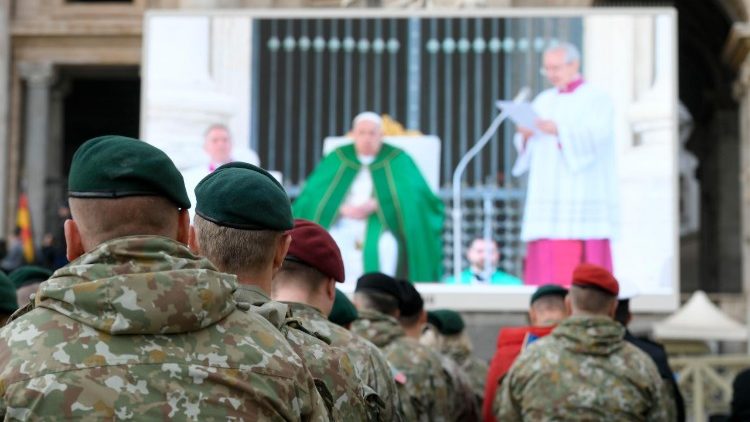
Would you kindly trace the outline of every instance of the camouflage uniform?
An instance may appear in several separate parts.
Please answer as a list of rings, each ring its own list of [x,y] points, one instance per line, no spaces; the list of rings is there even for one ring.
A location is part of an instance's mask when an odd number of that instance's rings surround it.
[[[449,397],[448,385],[439,355],[416,340],[406,337],[404,330],[395,318],[378,312],[364,310],[359,312],[359,319],[352,324],[352,331],[357,334],[369,340],[382,350],[386,358],[392,366],[404,375],[398,378],[404,378],[401,402],[410,403],[415,416],[407,420],[432,421],[445,421],[449,419],[450,413],[450,401],[456,397]]]
[[[438,354],[447,380],[448,397],[453,398],[449,401],[450,411],[450,416],[449,420],[460,422],[465,421],[479,420],[479,403],[475,395],[467,376],[457,363],[447,356],[442,354]]]
[[[306,364],[325,403],[331,420],[338,421],[364,421],[369,418],[364,398],[367,393],[355,373],[355,369],[348,356],[343,350],[330,346],[330,341],[326,338],[315,335],[315,331],[299,318],[294,317],[287,305],[271,300],[259,287],[241,284],[235,292],[235,300],[239,303],[247,303],[253,306],[252,310],[262,315],[278,328],[295,351]]]
[[[484,393],[485,383],[488,371],[488,364],[484,361],[473,355],[473,349],[470,341],[465,332],[454,335],[447,335],[439,333],[437,330],[430,326],[420,341],[427,346],[436,348],[440,353],[450,358],[456,362],[467,378],[481,410]]]
[[[375,345],[361,337],[330,321],[317,309],[309,305],[298,303],[288,303],[294,316],[301,319],[318,334],[330,339],[331,345],[339,347],[345,350],[354,365],[357,376],[366,385],[373,389],[379,397],[382,406],[378,406],[376,419],[382,421],[397,421],[402,419],[398,393],[391,369],[386,359]]]
[[[0,331],[0,412],[6,420],[26,419],[155,420],[169,419],[188,420],[326,420],[325,407],[306,368],[281,335],[261,317],[237,311],[231,295],[236,286],[235,277],[218,272],[206,259],[193,256],[184,245],[166,238],[153,236],[131,236],[105,242],[60,270],[40,286],[33,309],[19,316]]]
[[[623,341],[624,329],[620,324],[608,317],[595,317],[575,316],[564,321],[549,335],[535,342],[518,358],[503,381],[495,400],[495,414],[498,421],[532,420],[536,421],[559,420],[591,421],[612,420],[645,421],[672,421],[664,393],[664,385],[656,368],[648,356],[631,344]]]

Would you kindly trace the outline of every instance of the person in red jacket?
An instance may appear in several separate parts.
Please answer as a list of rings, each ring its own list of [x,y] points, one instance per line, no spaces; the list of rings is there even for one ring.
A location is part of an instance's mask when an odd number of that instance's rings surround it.
[[[482,415],[484,422],[496,422],[492,408],[493,399],[503,377],[508,371],[518,355],[530,344],[536,340],[549,334],[567,315],[564,300],[568,290],[558,285],[545,285],[539,287],[531,297],[529,313],[530,326],[518,327],[510,327],[501,329],[498,335],[496,350],[489,367],[485,387]]]

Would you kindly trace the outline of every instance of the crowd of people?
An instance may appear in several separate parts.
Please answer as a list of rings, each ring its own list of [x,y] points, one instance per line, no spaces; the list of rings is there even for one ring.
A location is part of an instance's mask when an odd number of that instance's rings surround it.
[[[543,285],[531,296],[528,327],[505,328],[499,333],[497,351],[489,364],[475,357],[461,314],[448,309],[426,311],[424,300],[411,281],[371,270],[357,278],[352,301],[335,286],[346,281],[345,262],[334,238],[322,225],[295,217],[286,191],[272,175],[255,165],[235,161],[217,167],[196,184],[193,205],[180,172],[165,153],[144,141],[118,136],[104,136],[87,141],[76,151],[70,168],[68,192],[71,217],[63,223],[66,256],[70,263],[53,272],[44,267],[23,266],[0,278],[0,413],[7,420],[126,420],[445,421],[582,420],[685,421],[684,403],[662,348],[635,337],[626,330],[631,318],[628,299],[621,296],[619,283],[607,268],[591,264],[578,264],[567,287]]]

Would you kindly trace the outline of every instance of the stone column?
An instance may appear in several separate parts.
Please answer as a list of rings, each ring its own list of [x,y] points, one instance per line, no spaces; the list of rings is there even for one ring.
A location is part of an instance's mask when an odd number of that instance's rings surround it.
[[[45,231],[46,188],[47,170],[47,153],[49,136],[50,87],[53,75],[53,68],[50,62],[23,62],[18,65],[19,72],[26,85],[25,93],[24,116],[22,189],[28,196],[34,242],[36,247],[40,245]]]
[[[724,50],[724,60],[736,71],[737,77],[734,86],[734,95],[739,104],[740,158],[740,173],[741,243],[741,273],[743,290],[745,298],[746,322],[750,328],[750,54],[750,23],[738,23],[733,27]],[[748,349],[750,352],[750,333],[749,331]]]
[[[9,8],[10,2],[2,2],[0,5],[0,99],[0,141],[0,181],[0,198],[7,199],[8,191],[9,166],[8,135],[9,131],[7,125],[9,121],[8,114],[10,99],[9,70],[10,51],[9,32]],[[0,207],[0,239],[5,237],[7,205],[9,201],[4,200]]]

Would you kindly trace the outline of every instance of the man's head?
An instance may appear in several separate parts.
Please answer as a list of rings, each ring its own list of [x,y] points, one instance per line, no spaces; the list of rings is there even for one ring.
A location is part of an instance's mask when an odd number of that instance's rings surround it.
[[[274,278],[272,295],[275,300],[304,303],[319,309],[325,316],[330,313],[334,303],[336,292],[335,283],[344,281],[344,265],[339,248],[332,237],[322,226],[306,220],[296,219],[293,228],[289,233],[292,239],[288,251],[281,268]]]
[[[354,300],[355,307],[360,311],[367,310],[374,311],[398,318],[400,316],[401,292],[398,282],[393,278],[383,273],[376,272],[364,274],[359,278],[355,289]]]
[[[576,47],[572,44],[564,42],[551,47],[546,50],[543,55],[543,73],[551,84],[559,89],[563,89],[580,76],[580,53]]]
[[[581,264],[574,271],[572,284],[569,295],[566,298],[566,304],[570,309],[572,315],[590,315],[614,317],[617,305],[617,298],[619,291],[619,284],[612,274],[607,270],[601,267],[590,264]]]
[[[357,309],[344,293],[337,288],[336,291],[333,307],[329,315],[329,320],[334,323],[343,327],[349,329],[351,325],[358,317]]]
[[[500,257],[499,251],[495,242],[491,240],[488,241],[482,238],[475,238],[467,251],[467,258],[472,268],[478,270],[485,271],[485,260],[489,257],[490,270],[494,271],[498,264]]]
[[[401,292],[401,298],[399,310],[399,322],[408,335],[417,338],[421,336],[422,330],[427,322],[427,316],[424,310],[424,302],[420,294],[416,289],[413,284],[406,280],[398,280],[399,287]]]
[[[355,150],[358,155],[367,156],[374,156],[379,153],[383,143],[382,124],[382,119],[376,114],[372,112],[362,112],[353,119],[352,128],[352,135],[354,139]]]
[[[552,326],[556,325],[568,316],[565,304],[565,298],[568,293],[567,289],[556,285],[545,285],[539,287],[531,297],[529,312],[529,317],[531,325],[537,327]]]
[[[210,160],[214,164],[219,165],[227,163],[232,160],[232,142],[229,130],[224,124],[212,124],[206,131],[204,137],[204,143],[203,147]]]
[[[189,217],[187,211],[190,205],[182,176],[166,154],[146,142],[121,136],[104,136],[86,141],[75,153],[71,165],[68,190],[72,219],[68,219],[64,225],[68,259],[73,260],[101,243],[115,238],[134,235],[155,235],[164,236],[187,244],[188,239]]]
[[[281,266],[291,241],[291,236],[286,232],[294,227],[290,202],[282,186],[265,170],[247,163],[235,162],[221,166],[202,180],[195,189],[196,205],[194,224],[190,231],[190,247],[197,253],[205,256],[221,271],[237,275],[240,282],[258,285],[267,292],[271,293],[271,279]]]

